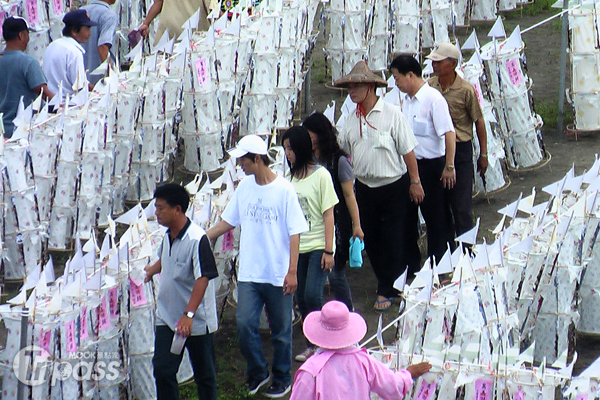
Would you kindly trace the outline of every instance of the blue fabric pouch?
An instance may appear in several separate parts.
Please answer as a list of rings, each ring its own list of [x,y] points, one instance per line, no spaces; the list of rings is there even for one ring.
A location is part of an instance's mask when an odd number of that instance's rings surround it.
[[[356,237],[352,237],[350,240],[349,259],[349,263],[350,267],[355,268],[360,268],[363,263],[362,253],[361,253],[364,248],[364,242],[360,240],[360,239]]]

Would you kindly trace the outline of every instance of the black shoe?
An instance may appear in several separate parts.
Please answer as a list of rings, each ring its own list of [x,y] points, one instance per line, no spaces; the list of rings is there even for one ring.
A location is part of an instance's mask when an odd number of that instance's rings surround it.
[[[284,384],[279,382],[275,382],[265,391],[264,396],[265,396],[269,398],[278,398],[282,397],[287,394],[290,390],[292,385],[288,384]]]
[[[259,389],[267,383],[268,383],[270,379],[270,375],[268,374],[263,378],[248,378],[247,383],[246,381],[245,385],[249,392],[249,395],[253,395],[257,393]]]

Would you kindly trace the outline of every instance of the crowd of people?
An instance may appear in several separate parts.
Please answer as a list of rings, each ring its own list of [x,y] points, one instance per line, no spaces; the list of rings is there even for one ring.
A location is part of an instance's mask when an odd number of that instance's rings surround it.
[[[292,398],[343,398],[349,393],[377,393],[384,399],[403,396],[414,379],[429,370],[426,362],[393,375],[355,345],[367,331],[363,319],[353,312],[352,294],[345,274],[351,238],[362,240],[377,282],[374,310],[385,311],[402,295],[393,284],[407,268],[410,276],[421,268],[418,211],[420,207],[427,229],[427,257],[438,262],[446,250],[455,248],[454,237],[473,228],[471,205],[473,178],[473,125],[479,141],[478,172],[484,174],[487,167],[487,142],[484,122],[474,88],[455,72],[461,52],[451,43],[441,43],[427,58],[431,59],[435,76],[425,82],[420,63],[412,56],[399,55],[392,61],[389,71],[402,94],[399,107],[385,102],[375,90],[388,84],[362,61],[334,84],[346,89],[357,110],[347,116],[339,133],[325,115],[315,112],[299,126],[288,129],[281,139],[290,173],[283,178],[269,168],[271,161],[266,143],[257,135],[245,135],[230,152],[247,176],[239,184],[217,225],[205,231],[185,216],[190,199],[182,186],[168,183],[155,191],[157,221],[168,229],[159,251],[159,261],[146,267],[147,282],[160,272],[154,364],[154,374],[159,399],[178,399],[176,374],[183,355],[170,346],[180,336],[188,348],[200,399],[216,399],[217,393],[213,334],[217,329],[216,305],[212,279],[218,276],[210,242],[235,227],[241,227],[238,285],[237,332],[240,350],[246,361],[247,391],[253,395],[270,382],[263,395],[272,398],[282,397],[292,389],[292,319],[295,295],[302,319],[307,348],[294,356],[297,361],[306,362],[297,373]],[[22,17],[7,17],[2,25],[6,48],[0,57],[0,110],[3,114],[5,138],[10,138],[14,129],[13,122],[21,101],[25,108],[41,94],[46,101],[61,93],[53,103],[58,107],[80,92],[86,94],[97,80],[92,72],[109,57],[118,18],[109,6],[116,0],[94,0],[90,5],[64,14],[63,36],[50,44],[45,53],[42,66],[26,53],[30,28]],[[264,307],[268,313],[274,354],[270,369],[263,353],[259,331],[260,315]],[[151,20],[175,2],[156,0],[139,32],[146,37]],[[324,305],[324,287],[328,279],[336,301]],[[202,2],[203,20],[212,7]],[[340,371],[354,371],[343,379]]]
[[[21,102],[23,107],[27,107],[41,94],[43,99],[51,102],[53,110],[67,103],[67,96],[71,99],[79,93],[82,98],[72,103],[81,105],[86,101],[88,92],[105,73],[94,72],[110,55],[118,20],[117,14],[109,7],[117,0],[93,0],[89,5],[66,13],[63,18],[62,36],[49,44],[44,53],[42,65],[32,57],[25,53],[29,42],[29,32],[33,30],[23,18],[16,16],[11,16],[5,19],[2,25],[2,33],[7,46],[0,55],[0,97],[0,111],[4,128],[4,138],[11,138],[14,131],[14,121]],[[61,98],[55,98],[59,93]]]
[[[88,97],[88,93],[105,74],[107,69],[97,70],[107,59],[116,62],[112,49],[119,18],[111,6],[115,4],[117,0],[93,0],[85,6],[68,12],[63,17],[62,36],[48,45],[42,60],[42,65],[32,57],[25,53],[29,40],[29,31],[34,31],[28,24],[26,20],[18,16],[9,16],[2,22],[2,33],[7,46],[0,55],[0,69],[4,72],[0,77],[0,110],[4,127],[4,138],[11,138],[14,130],[13,124],[21,99],[25,109],[41,94],[45,101],[52,101],[50,110],[56,110],[68,101],[70,105],[83,105]],[[180,36],[183,25],[194,13],[198,12],[198,30],[205,30],[209,28],[208,14],[220,4],[217,0],[155,0],[140,26],[132,31],[147,39],[150,33],[150,25],[157,16],[161,16],[155,35],[156,42],[166,33],[171,38]],[[226,2],[222,2],[220,10],[227,10]],[[60,99],[53,96],[60,93]]]
[[[384,399],[400,398],[407,392],[415,378],[430,370],[426,361],[394,374],[356,346],[367,330],[363,319],[353,311],[351,291],[344,270],[348,260],[350,238],[362,240],[377,280],[375,311],[386,311],[401,294],[393,284],[406,269],[411,273],[420,270],[418,211],[420,206],[427,228],[427,257],[438,262],[448,248],[454,249],[454,237],[472,228],[471,189],[473,182],[473,124],[480,143],[478,170],[483,174],[486,169],[486,133],[474,88],[454,72],[461,54],[453,44],[443,43],[427,56],[432,60],[435,77],[425,82],[420,63],[411,56],[397,56],[390,65],[390,72],[402,94],[401,107],[387,103],[376,95],[376,87],[386,87],[386,81],[371,71],[363,60],[334,84],[346,89],[357,110],[347,116],[339,134],[324,114],[314,113],[299,126],[288,129],[281,138],[289,171],[285,178],[271,171],[266,141],[255,135],[244,136],[228,154],[236,160],[247,177],[241,181],[225,209],[220,222],[204,234],[184,216],[187,204],[171,203],[161,188],[156,192],[158,221],[169,229],[161,248],[161,260],[147,268],[149,278],[162,269],[161,291],[173,284],[162,282],[185,274],[186,291],[178,303],[161,308],[160,301],[171,301],[169,294],[159,298],[156,353],[162,355],[174,336],[212,335],[215,308],[210,279],[214,276],[214,259],[205,239],[213,240],[236,227],[241,227],[238,280],[237,332],[240,349],[246,361],[247,389],[252,396],[270,382],[263,395],[279,399],[291,390],[293,399],[321,398],[338,399],[359,393],[366,399],[372,390]],[[292,320],[295,293],[307,347],[294,358],[304,363],[297,372],[292,390]],[[158,393],[171,393],[163,398],[176,398],[173,384],[177,368],[164,368],[163,356],[155,356],[154,363]],[[208,351],[192,363],[200,393],[215,394],[213,376],[197,370],[215,363],[206,361]],[[263,353],[259,331],[260,315],[264,307],[268,315],[274,357],[270,367]],[[187,259],[172,255],[171,250],[193,236],[196,244]],[[324,305],[324,287],[328,279],[336,300]],[[207,318],[198,333],[194,329],[196,318]],[[187,340],[186,345],[192,355],[195,342]],[[179,217],[171,224],[170,212]],[[178,320],[169,314],[184,315]]]

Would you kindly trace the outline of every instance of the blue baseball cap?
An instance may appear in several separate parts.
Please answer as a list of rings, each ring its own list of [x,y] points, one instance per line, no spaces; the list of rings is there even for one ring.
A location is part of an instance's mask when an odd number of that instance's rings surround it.
[[[91,20],[89,15],[85,10],[81,9],[77,9],[69,12],[65,14],[62,21],[67,25],[72,26],[87,26],[89,27],[96,26],[99,24],[96,22]]]

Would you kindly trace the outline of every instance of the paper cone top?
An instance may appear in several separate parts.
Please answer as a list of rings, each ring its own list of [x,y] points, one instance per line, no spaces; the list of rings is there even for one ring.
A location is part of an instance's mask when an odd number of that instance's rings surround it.
[[[507,40],[503,43],[502,47],[507,50],[510,49],[520,49],[524,47],[524,43],[523,43],[520,30],[520,26],[518,25],[517,25]]]
[[[501,16],[500,18],[499,16],[489,32],[487,36],[490,37],[495,38],[506,37],[506,33],[504,27]]]
[[[464,50],[477,50],[481,47],[480,46],[475,29],[473,29],[472,33],[462,46],[461,49]]]

